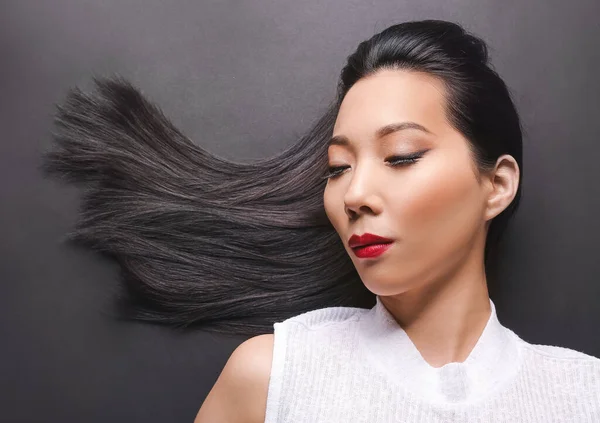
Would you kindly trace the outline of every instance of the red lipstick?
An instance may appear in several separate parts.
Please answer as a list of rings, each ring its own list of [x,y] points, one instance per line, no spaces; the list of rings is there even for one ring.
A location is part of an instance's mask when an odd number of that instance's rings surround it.
[[[349,247],[350,247],[358,258],[368,258],[377,257],[391,247],[393,240],[368,233],[366,233],[361,236],[356,235],[352,235],[348,242]]]

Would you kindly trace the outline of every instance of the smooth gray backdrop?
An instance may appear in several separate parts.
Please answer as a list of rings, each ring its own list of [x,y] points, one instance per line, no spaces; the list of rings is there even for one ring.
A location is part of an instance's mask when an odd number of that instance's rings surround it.
[[[53,0],[4,0],[0,6],[0,282],[0,420],[7,422],[191,422],[230,354],[243,338],[223,338],[198,331],[182,336],[167,329],[138,324],[115,323],[104,314],[118,276],[116,264],[87,251],[68,247],[57,242],[74,224],[80,192],[76,188],[43,179],[36,169],[41,151],[49,146],[54,102],[60,102],[70,86],[89,87],[92,74],[120,73],[135,82],[193,141],[219,155],[244,162],[275,154],[293,143],[323,111],[334,95],[338,74],[346,58],[361,41],[392,24],[407,20],[433,18],[456,20],[488,41],[493,64],[510,86],[525,125],[523,204],[510,230],[500,272],[503,284],[492,292],[500,320],[527,341],[569,347],[600,357],[600,260],[598,256],[600,173],[600,80],[597,75],[600,64],[600,2],[596,0],[528,0],[327,1]]]

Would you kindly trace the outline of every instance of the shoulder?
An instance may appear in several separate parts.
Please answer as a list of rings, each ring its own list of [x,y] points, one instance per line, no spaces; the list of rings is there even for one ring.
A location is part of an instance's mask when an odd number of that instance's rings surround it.
[[[528,369],[526,373],[533,379],[529,382],[558,387],[561,392],[582,398],[588,396],[597,398],[600,392],[600,358],[572,349],[558,346],[527,343],[519,338],[523,352],[524,364]]]
[[[317,309],[293,316],[283,321],[274,324],[274,364],[289,356],[324,354],[326,350],[323,346],[328,345],[335,349],[335,344],[342,348],[352,338],[359,325],[357,324],[367,309],[348,307],[327,307],[325,308]]]
[[[540,359],[560,360],[587,363],[593,365],[600,365],[600,358],[593,356],[577,350],[559,346],[538,344],[529,343],[519,338],[524,349],[529,352],[529,354],[536,356]]]
[[[268,390],[268,399],[265,417],[265,422],[275,422],[281,420],[281,413],[285,412],[290,401],[297,402],[297,390],[293,390],[293,386],[318,387],[322,382],[322,374],[328,374],[332,360],[336,361],[343,360],[343,354],[348,353],[348,346],[357,322],[367,309],[351,307],[326,307],[298,314],[274,324],[274,332],[272,362]]]
[[[368,312],[368,309],[353,307],[326,307],[302,313],[275,324],[275,328],[283,325],[287,326],[300,325],[307,329],[314,330],[337,324],[347,324],[357,321],[364,313]]]
[[[235,374],[246,376],[250,380],[255,382],[259,380],[268,380],[269,372],[271,364],[273,351],[274,338],[274,334],[263,334],[248,339],[240,344],[232,353],[226,365],[229,371],[240,372]]]
[[[274,334],[264,334],[250,338],[242,343],[232,352],[215,384],[202,405],[196,417],[195,423],[201,423],[213,421],[244,422],[244,423],[263,422],[265,417],[266,404],[272,358],[273,354]]]
[[[274,334],[264,334],[250,338],[242,343],[234,350],[225,366],[224,372],[230,392],[246,405],[246,412],[248,416],[256,416],[262,422],[264,418],[273,352]]]
[[[268,412],[270,417],[275,412],[281,390],[287,346],[289,342],[295,343],[302,342],[295,351],[312,351],[306,342],[315,342],[319,339],[328,338],[329,333],[344,333],[344,331],[338,331],[339,325],[350,324],[358,319],[367,309],[348,307],[327,307],[299,314],[274,324],[274,333],[261,335],[250,338],[243,342],[232,352],[215,384],[199,410],[195,423],[202,423],[215,421],[242,422],[246,423],[264,422]],[[271,389],[269,409],[266,408]],[[315,336],[295,336],[301,333]]]

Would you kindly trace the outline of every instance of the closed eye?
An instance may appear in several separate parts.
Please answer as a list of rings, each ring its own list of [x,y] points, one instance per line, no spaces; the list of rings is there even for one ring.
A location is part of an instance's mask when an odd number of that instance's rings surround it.
[[[386,159],[386,162],[391,166],[395,167],[402,166],[406,166],[412,164],[416,162],[424,155],[426,151],[414,153],[406,156],[392,156]],[[351,166],[338,166],[334,167],[328,167],[328,173],[320,179],[328,179],[337,177],[343,173],[345,169],[349,168]]]

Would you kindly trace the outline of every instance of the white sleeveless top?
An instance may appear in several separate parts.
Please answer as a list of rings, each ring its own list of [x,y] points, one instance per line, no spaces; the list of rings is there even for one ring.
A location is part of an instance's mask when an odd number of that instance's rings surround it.
[[[529,344],[498,322],[494,303],[489,299],[492,311],[484,331],[467,359],[461,363],[449,363],[436,369],[426,362],[408,336],[377,297],[376,305],[371,309],[347,307],[328,307],[304,313],[274,324],[274,351],[268,391],[265,423],[338,423],[421,422],[425,423],[450,422],[578,422],[600,423],[600,359],[571,349],[553,346]]]

